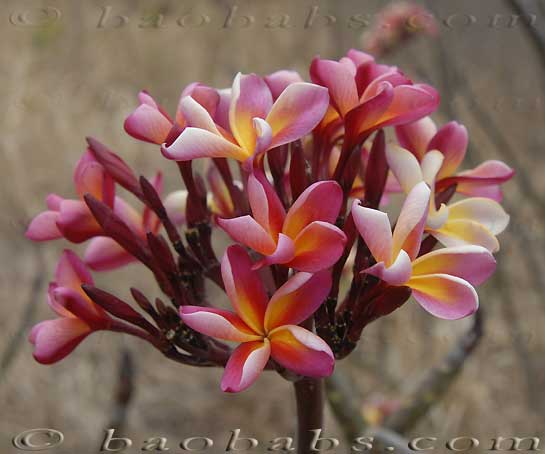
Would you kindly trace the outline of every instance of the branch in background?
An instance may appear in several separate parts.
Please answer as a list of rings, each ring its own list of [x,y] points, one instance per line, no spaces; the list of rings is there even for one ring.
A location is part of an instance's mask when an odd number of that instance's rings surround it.
[[[412,429],[421,418],[426,415],[428,411],[442,399],[461,371],[465,362],[475,349],[483,335],[482,307],[474,317],[473,323],[469,330],[460,337],[456,344],[441,362],[440,364],[430,370],[421,378],[411,394],[405,399],[401,408],[386,418],[383,425],[385,428],[401,434],[405,434]]]
[[[534,43],[544,62],[545,60],[545,28],[536,26],[531,22],[523,19],[522,21],[529,36]],[[541,8],[540,4],[534,0],[531,3],[525,0],[508,0],[508,4],[515,10],[517,14],[530,18],[535,15],[535,11],[531,9],[531,6],[535,7],[536,5]]]
[[[119,433],[124,431],[126,424],[128,409],[134,394],[134,375],[135,369],[133,359],[131,354],[127,349],[123,349],[119,360],[118,381],[116,388],[114,392],[113,401],[114,406],[112,412],[112,416],[107,428],[114,428]]]
[[[29,297],[22,315],[19,325],[10,341],[7,344],[7,346],[0,360],[0,381],[6,377],[8,370],[17,354],[23,340],[26,339],[36,311],[40,300],[39,295],[45,279],[43,260],[42,254],[36,253],[35,261],[36,269],[30,287]]]

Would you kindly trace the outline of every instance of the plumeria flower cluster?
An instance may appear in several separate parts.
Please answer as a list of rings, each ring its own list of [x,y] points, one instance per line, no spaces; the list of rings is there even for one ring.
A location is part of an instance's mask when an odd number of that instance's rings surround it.
[[[510,220],[501,206],[501,187],[515,172],[501,161],[487,161],[471,170],[462,170],[468,143],[466,127],[454,122],[438,127],[430,117],[439,107],[439,95],[433,87],[412,81],[397,68],[376,62],[374,56],[352,49],[338,61],[315,57],[309,68],[310,83],[295,71],[281,70],[269,75],[237,74],[230,88],[217,89],[195,82],[183,90],[176,112],[172,116],[145,91],[138,94],[139,106],[125,119],[124,130],[135,139],[149,143],[151,153],[178,166],[185,188],[164,196],[162,174],[139,178],[119,156],[92,137],[74,172],[75,199],[66,199],[54,194],[47,196],[47,209],[31,221],[26,236],[36,242],[63,238],[72,243],[87,243],[80,258],[75,251],[65,250],[48,291],[48,303],[58,317],[38,324],[30,334],[36,360],[46,365],[61,360],[92,332],[104,330],[127,333],[145,340],[171,360],[193,366],[224,366],[221,389],[233,393],[248,388],[264,370],[274,370],[290,380],[331,375],[335,362],[354,350],[367,324],[398,309],[412,296],[424,310],[439,318],[453,320],[469,316],[479,308],[476,287],[486,281],[495,270],[499,236]],[[149,298],[134,287],[130,290],[137,308],[96,286],[90,272],[102,272],[124,266],[137,261],[152,273],[162,295]],[[232,310],[210,304],[206,292],[207,279],[225,291]],[[121,187],[143,206],[137,210],[119,194]],[[205,160],[204,173],[193,169],[194,160]],[[225,244],[219,259],[215,244]]]

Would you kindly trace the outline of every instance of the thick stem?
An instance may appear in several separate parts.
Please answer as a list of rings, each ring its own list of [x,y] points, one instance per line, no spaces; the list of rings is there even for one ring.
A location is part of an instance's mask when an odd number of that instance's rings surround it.
[[[297,454],[308,454],[313,452],[311,449],[311,443],[315,435],[314,430],[323,428],[324,394],[324,384],[323,379],[304,378],[294,383],[297,408],[298,430],[297,447],[298,445]]]

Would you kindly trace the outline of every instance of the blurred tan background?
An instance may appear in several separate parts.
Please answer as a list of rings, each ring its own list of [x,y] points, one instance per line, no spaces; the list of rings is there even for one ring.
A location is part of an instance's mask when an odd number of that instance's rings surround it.
[[[167,190],[179,188],[179,177],[155,147],[138,143],[123,132],[122,121],[136,104],[136,92],[145,87],[172,112],[182,88],[194,80],[218,87],[228,86],[237,71],[265,74],[280,68],[294,68],[307,77],[311,57],[339,58],[349,47],[359,47],[365,26],[349,17],[373,15],[388,2],[372,0],[313,1],[173,1],[159,0],[59,1],[3,0],[0,36],[0,95],[4,109],[0,121],[0,206],[1,262],[0,352],[1,452],[16,452],[9,442],[16,433],[35,427],[49,427],[64,431],[66,442],[53,453],[97,453],[103,430],[111,421],[120,353],[127,348],[135,359],[134,396],[128,412],[125,432],[134,439],[137,451],[146,437],[167,436],[172,452],[184,437],[200,435],[212,437],[218,446],[209,452],[223,452],[229,430],[237,428],[264,441],[293,433],[295,418],[290,385],[272,374],[266,374],[248,391],[240,395],[223,395],[219,389],[220,370],[190,369],[170,362],[139,341],[109,333],[93,335],[62,363],[47,367],[34,363],[26,337],[29,326],[52,315],[44,300],[58,253],[66,243],[33,244],[23,239],[24,228],[33,215],[43,209],[47,192],[72,195],[71,170],[85,147],[84,137],[91,134],[117,151],[141,173],[149,175],[159,168],[165,170]],[[545,309],[544,292],[545,146],[544,109],[545,65],[523,25],[490,27],[491,16],[512,13],[505,1],[436,0],[428,4],[441,20],[438,38],[419,38],[386,58],[416,79],[438,86],[443,98],[441,111],[434,116],[440,124],[453,118],[467,125],[472,142],[467,168],[485,159],[501,159],[517,169],[517,178],[505,186],[505,207],[513,218],[509,230],[501,236],[498,275],[478,291],[487,316],[485,337],[445,399],[434,408],[411,433],[446,439],[467,434],[485,441],[494,435],[544,436],[545,390]],[[444,322],[427,315],[415,304],[407,304],[403,309],[369,327],[355,354],[337,366],[352,377],[359,393],[397,398],[428,368],[440,360],[458,334],[466,329],[470,321]],[[157,291],[136,266],[96,279],[101,285],[125,297],[131,284],[140,287],[152,298]],[[281,14],[290,16],[291,28],[266,28],[269,18]],[[308,28],[304,26],[313,8],[318,16],[335,15],[337,22],[329,25],[320,17]],[[545,29],[545,9],[535,1],[536,27]],[[342,438],[342,432],[328,411],[328,434]],[[224,27],[229,11],[236,3],[238,19]],[[254,15],[254,23],[245,29],[240,15]],[[150,28],[159,13],[164,16],[161,28]],[[196,27],[201,15],[209,16],[210,22]],[[129,18],[123,26],[115,16],[121,14]],[[184,28],[175,22],[185,16]]]

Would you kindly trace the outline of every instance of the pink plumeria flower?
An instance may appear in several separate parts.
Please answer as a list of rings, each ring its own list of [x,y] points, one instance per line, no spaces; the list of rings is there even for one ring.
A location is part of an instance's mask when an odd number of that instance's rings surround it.
[[[286,214],[279,197],[262,172],[257,172],[249,176],[248,185],[248,195],[253,217],[248,215],[230,219],[218,219],[218,223],[234,240],[247,246],[265,256],[255,267],[274,264],[282,264],[300,271],[315,272],[331,267],[342,254],[346,240],[344,233],[333,224],[338,217],[343,198],[340,186],[334,181],[320,181],[308,187],[297,199]]]
[[[375,276],[393,286],[407,286],[411,288],[413,296],[425,310],[437,317],[447,319],[458,319],[473,314],[478,308],[478,296],[473,286],[481,284],[494,272],[496,264],[494,257],[487,249],[479,246],[463,246],[440,249],[418,257],[423,232],[429,210],[430,190],[425,182],[419,182],[409,193],[404,203],[393,232],[387,214],[381,211],[360,206],[359,201],[355,201],[352,208],[352,214],[357,228],[377,263],[362,272]]]
[[[113,239],[105,236],[98,236],[91,240],[85,251],[84,261],[89,268],[96,271],[105,271],[115,269],[137,261],[135,257],[129,253]],[[161,227],[160,221],[153,211],[146,205],[140,213],[121,197],[115,198],[114,212],[127,226],[135,235],[144,240],[148,231],[156,235]],[[182,190],[171,193],[164,199],[163,203],[171,220],[178,225],[185,223],[185,207],[187,199],[187,191]],[[162,192],[162,175],[159,171],[150,182],[160,196]]]
[[[370,55],[352,49],[345,57],[338,61],[315,58],[311,64],[310,73],[312,81],[328,88],[331,104],[340,118],[344,119],[345,127],[345,139],[355,144],[368,137],[373,131],[388,126],[403,124],[417,120],[435,111],[439,103],[439,95],[433,87],[425,84],[414,84],[396,68],[377,64]],[[329,111],[324,120],[335,122],[335,114]]]
[[[370,30],[363,35],[364,49],[374,55],[380,55],[385,53],[394,48],[402,41],[410,38],[416,34],[423,34],[431,36],[435,36],[438,32],[438,27],[433,15],[421,6],[411,2],[400,1],[388,5],[379,13]]]
[[[437,176],[444,162],[444,155],[436,150],[426,152],[420,163],[411,152],[395,145],[388,145],[386,152],[387,160],[390,168],[406,194],[410,192],[415,185],[424,181],[431,187],[430,207],[425,230],[447,247],[465,245],[477,245],[485,247],[491,252],[497,252],[499,248],[499,243],[496,236],[505,230],[509,222],[509,217],[499,203],[489,198],[477,197],[472,197],[447,205],[443,204],[438,208],[435,203],[435,189]]]
[[[48,305],[58,314],[58,318],[41,322],[33,327],[28,340],[34,345],[34,359],[43,364],[50,364],[62,360],[78,346],[80,342],[93,332],[110,328],[112,320],[104,310],[91,301],[81,288],[82,284],[93,285],[93,280],[85,265],[74,252],[65,249],[58,263],[55,274],[55,281],[50,284],[48,294]]]
[[[183,129],[186,125],[185,117],[178,106],[174,122],[166,111],[146,90],[139,92],[138,98],[140,105],[125,119],[124,126],[126,132],[133,137],[139,140],[160,145],[166,141],[174,125]],[[192,83],[184,89],[180,98],[180,103],[183,98],[190,95],[197,100],[213,115],[218,107],[220,100],[220,95],[217,90],[198,83]]]
[[[114,181],[107,175],[102,166],[96,160],[88,149],[79,160],[74,171],[74,183],[79,199],[65,199],[55,194],[49,194],[46,200],[48,210],[41,213],[32,220],[26,232],[26,237],[34,241],[45,241],[57,239],[63,237],[72,242],[79,243],[101,234],[102,230],[83,200],[83,196],[88,193],[112,208],[114,204],[115,190]]]
[[[468,135],[465,127],[454,121],[446,124],[438,130],[434,122],[429,118],[424,118],[416,122],[396,127],[396,134],[400,145],[414,154],[418,161],[421,161],[427,152],[433,150],[439,150],[444,156],[444,160],[440,170],[437,175],[437,189],[442,190],[453,184],[457,184],[457,192],[469,196],[485,197],[498,201],[502,200],[501,184],[511,179],[514,174],[514,170],[501,161],[495,160],[489,160],[470,170],[458,172],[458,169],[466,154],[468,145]]]
[[[252,263],[246,251],[240,246],[235,245],[228,248],[222,260],[221,271],[227,294],[235,312],[196,306],[182,306],[179,311],[183,322],[193,329],[203,334],[219,339],[241,343],[233,352],[226,366],[221,382],[221,389],[226,392],[239,392],[245,390],[256,380],[271,358],[280,365],[300,375],[312,377],[327,377],[334,371],[334,355],[326,342],[316,335],[298,325],[311,316],[327,297],[332,283],[330,273],[326,271],[314,274],[304,273],[297,273],[275,292],[269,301],[264,287],[257,272],[252,270]]]
[[[186,161],[199,158],[214,157],[232,158],[249,165],[256,156],[272,148],[295,141],[309,133],[321,120],[329,103],[327,90],[314,84],[304,83],[291,83],[281,92],[277,100],[273,102],[271,91],[265,81],[255,74],[243,75],[239,73],[235,78],[231,91],[229,111],[229,128],[221,127],[201,104],[191,96],[183,97],[180,107],[188,126],[171,145],[162,147],[163,154],[168,158],[179,161]]]

